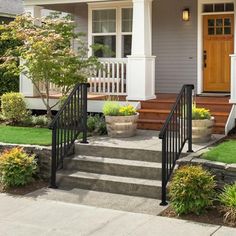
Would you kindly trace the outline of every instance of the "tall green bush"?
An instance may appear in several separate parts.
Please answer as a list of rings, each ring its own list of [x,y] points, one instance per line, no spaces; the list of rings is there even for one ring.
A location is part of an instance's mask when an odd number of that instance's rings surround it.
[[[5,93],[10,92],[18,92],[19,90],[19,75],[17,71],[15,69],[14,71],[9,68],[2,66],[5,60],[1,59],[6,54],[8,50],[15,50],[13,49],[21,44],[21,41],[14,39],[13,38],[9,39],[2,37],[1,36],[0,45],[0,96]],[[0,35],[6,32],[5,28],[1,25],[0,26]]]
[[[184,166],[177,170],[170,184],[169,194],[170,196],[171,204],[178,215],[192,213],[199,214],[203,212],[207,207],[212,205],[215,194],[214,189],[216,185],[213,175],[209,172],[205,170],[200,166]]]
[[[1,96],[1,108],[4,119],[12,124],[16,124],[21,122],[25,120],[29,114],[29,113],[26,106],[23,95],[19,93],[7,93]]]
[[[20,148],[14,148],[10,150],[5,150],[0,156],[0,181],[3,186],[8,187],[21,186],[25,185],[31,181],[37,169],[37,163],[35,157],[36,156],[30,156],[26,153]]]

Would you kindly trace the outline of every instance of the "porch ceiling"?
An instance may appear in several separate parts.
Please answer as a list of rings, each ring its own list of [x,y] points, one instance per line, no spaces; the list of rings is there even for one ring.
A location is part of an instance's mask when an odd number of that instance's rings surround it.
[[[64,4],[82,3],[93,2],[101,2],[112,1],[110,0],[24,0],[24,5],[29,6],[27,5],[33,6],[31,5],[36,5],[40,6],[47,5]],[[112,0],[115,1],[120,1],[118,0]]]

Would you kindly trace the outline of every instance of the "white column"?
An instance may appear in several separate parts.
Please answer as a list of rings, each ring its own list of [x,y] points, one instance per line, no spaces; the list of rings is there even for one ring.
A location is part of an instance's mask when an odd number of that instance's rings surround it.
[[[155,98],[155,56],[152,56],[152,0],[133,0],[133,27],[132,48],[132,52],[131,56],[128,56],[128,69],[127,86],[128,100],[146,100]]]
[[[26,78],[26,77],[22,72],[20,75],[20,93],[21,93],[25,96],[33,96],[37,95],[37,92],[33,84],[30,79]],[[24,6],[24,12],[27,13],[31,14],[32,17],[39,18],[41,17],[41,13],[42,7],[36,6]]]
[[[236,104],[236,54],[232,55],[231,56],[231,94],[230,103]]]

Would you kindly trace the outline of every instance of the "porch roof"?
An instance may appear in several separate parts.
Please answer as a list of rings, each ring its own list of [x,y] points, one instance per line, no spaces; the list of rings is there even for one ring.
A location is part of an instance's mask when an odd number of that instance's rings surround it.
[[[96,2],[101,2],[112,1],[110,0],[24,0],[24,5],[27,6],[37,5],[39,6],[46,5],[63,4],[79,3]],[[115,1],[121,1],[119,0],[112,0]]]

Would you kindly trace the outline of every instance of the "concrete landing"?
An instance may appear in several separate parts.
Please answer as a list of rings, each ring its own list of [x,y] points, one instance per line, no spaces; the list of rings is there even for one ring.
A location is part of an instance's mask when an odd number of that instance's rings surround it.
[[[121,138],[117,139],[115,138],[111,138],[107,136],[103,136],[91,137],[88,138],[89,142],[89,145],[99,146],[116,147],[124,148],[139,149],[146,150],[161,151],[161,147],[162,142],[159,138],[159,131],[139,130],[137,130],[137,135],[133,137],[129,138]],[[205,143],[203,143],[193,144],[193,151],[195,152],[200,150],[208,146],[209,146],[218,141],[224,137],[224,135],[214,134],[209,142]],[[185,145],[183,152],[187,152],[187,145]]]

